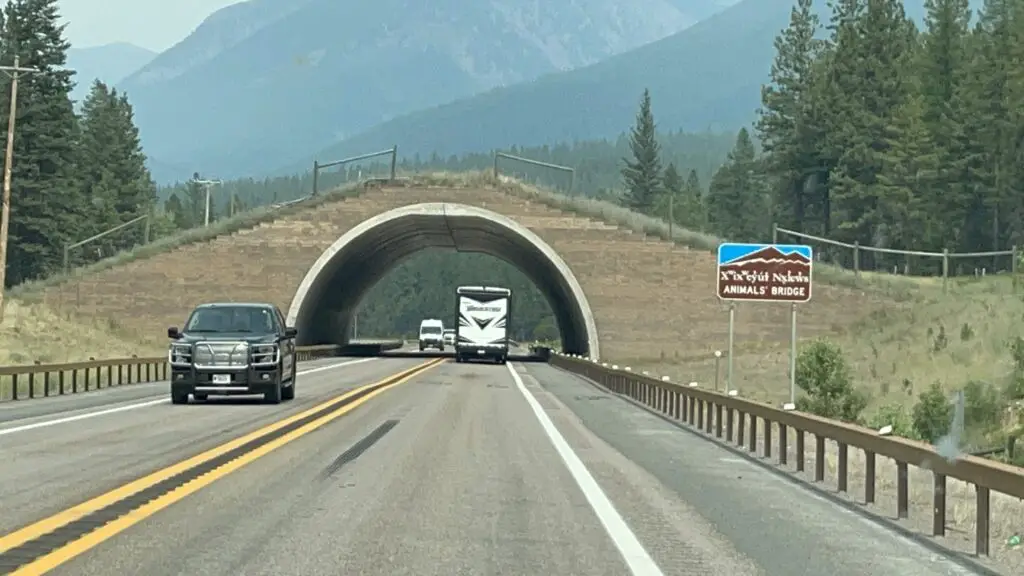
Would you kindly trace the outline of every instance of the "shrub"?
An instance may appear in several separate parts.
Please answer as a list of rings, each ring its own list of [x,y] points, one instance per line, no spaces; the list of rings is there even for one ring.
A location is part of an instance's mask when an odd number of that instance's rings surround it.
[[[837,419],[849,422],[857,422],[867,403],[867,395],[854,387],[850,369],[839,346],[826,340],[818,339],[800,352],[797,359],[796,384],[805,393],[797,402],[798,409],[824,417]]]
[[[930,442],[934,442],[948,433],[952,422],[954,407],[941,388],[938,383],[933,383],[928,389],[920,394],[918,401],[913,408],[912,415],[914,432],[918,438]]]
[[[989,433],[1000,427],[1003,414],[1007,405],[999,390],[994,385],[979,381],[969,381],[964,388],[964,423],[966,428],[981,433]]]
[[[908,438],[919,439],[914,429],[913,420],[907,408],[901,404],[897,403],[892,403],[880,407],[876,413],[869,419],[869,427],[878,430],[885,426],[892,426],[892,434],[894,435]]]

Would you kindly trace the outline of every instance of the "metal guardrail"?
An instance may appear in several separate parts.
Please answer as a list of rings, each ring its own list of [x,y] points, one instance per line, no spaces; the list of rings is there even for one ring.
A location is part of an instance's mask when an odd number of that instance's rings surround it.
[[[137,357],[99,360],[93,359],[80,362],[53,364],[37,364],[16,366],[0,366],[0,401],[27,399],[56,396],[131,384],[167,381],[169,368],[166,355],[157,357]],[[298,361],[337,356],[339,349],[337,345],[296,347]]]
[[[850,447],[862,450],[865,456],[864,498],[866,503],[874,503],[875,497],[877,456],[886,457],[896,461],[897,517],[903,520],[909,516],[909,465],[933,474],[933,510],[932,535],[945,536],[947,511],[946,490],[947,477],[957,479],[976,486],[976,519],[975,550],[978,555],[988,555],[990,550],[990,500],[992,491],[1024,499],[1024,470],[1011,466],[971,456],[948,460],[936,452],[932,446],[907,439],[880,435],[873,430],[796,411],[782,410],[765,404],[696,387],[680,385],[584,358],[554,353],[549,360],[552,365],[590,379],[613,392],[626,396],[663,414],[715,437],[742,446],[745,442],[752,453],[756,451],[760,420],[763,437],[763,457],[772,456],[773,427],[778,426],[778,465],[787,466],[789,429],[796,432],[796,471],[803,472],[806,434],[813,434],[815,443],[814,477],[816,482],[824,482],[826,466],[825,440],[835,441],[838,446],[837,489],[847,493],[849,484],[848,451]]]

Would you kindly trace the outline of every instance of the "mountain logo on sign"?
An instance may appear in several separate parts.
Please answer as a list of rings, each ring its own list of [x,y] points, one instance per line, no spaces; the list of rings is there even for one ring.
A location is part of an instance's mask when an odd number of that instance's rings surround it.
[[[769,246],[759,250],[740,256],[720,265],[722,271],[730,270],[735,271],[756,272],[772,274],[777,273],[783,274],[805,272],[811,267],[811,259],[796,251],[784,253],[774,246]]]

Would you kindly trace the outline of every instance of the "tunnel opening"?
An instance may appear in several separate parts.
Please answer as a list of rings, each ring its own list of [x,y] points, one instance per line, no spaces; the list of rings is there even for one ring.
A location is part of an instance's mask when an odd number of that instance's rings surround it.
[[[344,234],[326,250],[310,268],[297,289],[288,312],[288,323],[298,329],[298,345],[348,344],[353,333],[357,312],[371,290],[395,268],[418,253],[431,249],[484,254],[504,261],[519,270],[543,296],[551,311],[562,351],[598,358],[599,348],[596,324],[586,296],[569,267],[556,252],[533,232],[508,217],[482,208],[452,203],[426,203],[397,208],[366,220]],[[451,296],[451,315],[455,309],[455,292]]]

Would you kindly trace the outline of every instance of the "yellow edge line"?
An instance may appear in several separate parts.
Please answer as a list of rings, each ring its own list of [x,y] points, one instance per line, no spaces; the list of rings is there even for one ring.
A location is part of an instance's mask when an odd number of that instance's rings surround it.
[[[322,410],[342,402],[346,399],[365,390],[397,380],[402,382],[424,370],[439,364],[444,359],[433,359],[425,363],[395,374],[377,382],[359,387],[337,397],[204,452],[168,467],[157,471],[44,519],[0,537],[0,553],[5,552],[56,530],[101,509],[134,495],[180,473],[196,467],[210,460]],[[361,405],[361,400],[351,405]]]

